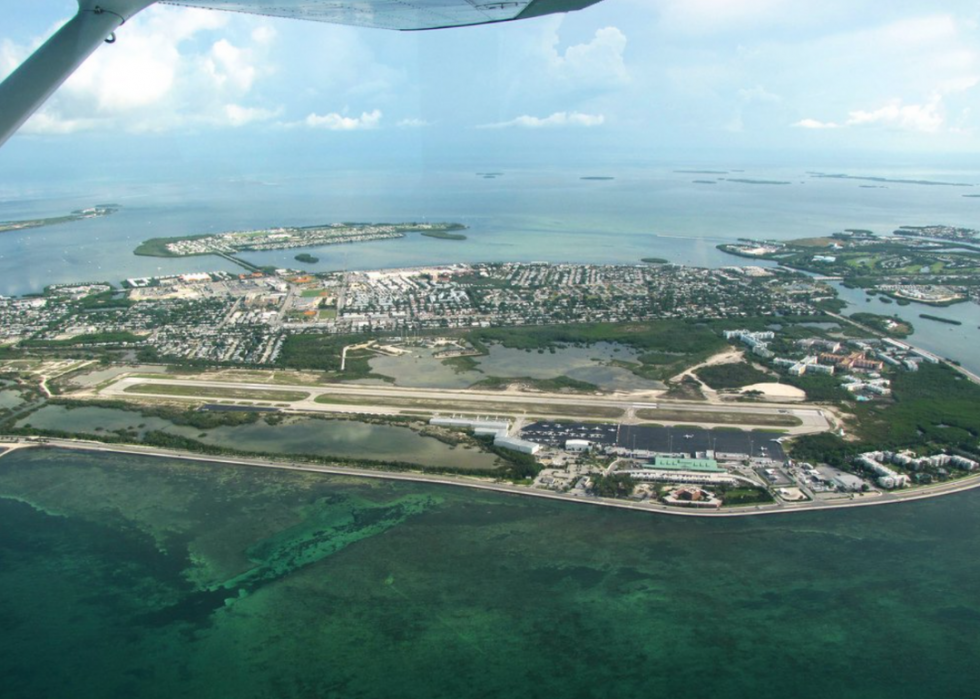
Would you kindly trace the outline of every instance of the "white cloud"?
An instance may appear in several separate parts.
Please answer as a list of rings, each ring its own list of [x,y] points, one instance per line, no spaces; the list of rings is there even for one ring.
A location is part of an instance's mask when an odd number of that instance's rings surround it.
[[[238,48],[225,39],[221,39],[212,46],[210,53],[205,62],[217,85],[222,86],[228,85],[235,89],[247,92],[253,85],[256,75],[256,68],[252,63],[248,51]]]
[[[833,129],[847,127],[878,127],[917,132],[934,133],[943,129],[945,121],[942,99],[938,94],[925,104],[904,104],[899,100],[894,100],[879,108],[872,110],[855,110],[850,112],[846,121],[842,123],[820,121],[809,117],[797,122],[792,126],[809,129]]]
[[[559,41],[557,31],[553,31],[547,39],[549,43],[546,49],[549,69],[553,77],[574,84],[578,87],[589,86],[608,87],[629,82],[630,77],[624,61],[624,54],[628,39],[618,27],[608,26],[597,30],[592,41],[571,46],[560,54],[556,47]]]
[[[431,125],[431,123],[426,120],[417,118],[407,118],[399,121],[396,125],[400,128],[423,128]]]
[[[840,124],[833,122],[824,122],[810,118],[805,118],[793,124],[794,127],[816,130],[827,129],[835,129],[840,128]]]
[[[527,115],[523,115],[508,121],[481,125],[477,127],[491,129],[515,127],[526,128],[544,128],[573,126],[578,127],[592,127],[602,125],[605,120],[604,115],[592,115],[575,112],[557,112],[544,118]]]
[[[94,129],[146,132],[205,126],[240,126],[273,118],[282,108],[262,104],[248,106],[257,81],[270,73],[269,53],[276,38],[275,30],[255,19],[236,19],[224,13],[168,7],[151,7],[131,20],[117,32],[118,43],[100,48],[72,75],[47,105],[26,123],[25,132],[61,134]],[[0,70],[14,66],[27,56],[34,46],[14,46],[7,41],[0,49]],[[214,31],[221,30],[225,36],[215,38]]]
[[[937,96],[927,104],[903,104],[898,100],[872,111],[864,111],[860,110],[851,112],[847,122],[848,126],[870,126],[879,125],[906,130],[926,132],[935,132],[941,129],[944,124],[941,99]]]
[[[338,131],[346,131],[372,129],[377,128],[382,117],[382,112],[376,109],[371,112],[364,112],[358,117],[350,117],[335,113],[320,115],[313,113],[308,115],[302,124],[310,128]]]
[[[224,110],[228,125],[236,127],[243,126],[252,123],[268,121],[277,117],[282,113],[282,109],[278,108],[273,110],[250,107],[245,107],[235,104],[229,104],[225,106]]]
[[[738,96],[741,101],[747,103],[752,102],[773,103],[777,103],[782,101],[781,97],[767,90],[759,84],[751,88],[745,88],[738,90]]]

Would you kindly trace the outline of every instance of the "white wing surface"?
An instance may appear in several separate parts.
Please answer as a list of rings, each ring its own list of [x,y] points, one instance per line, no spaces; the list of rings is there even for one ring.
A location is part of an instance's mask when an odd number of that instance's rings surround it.
[[[515,20],[582,9],[601,0],[160,0],[165,4],[388,29],[403,30],[437,29]],[[0,146],[4,143],[48,98],[103,41],[115,41],[114,32],[132,16],[158,0],[78,0],[79,12],[0,84]]]
[[[397,30],[415,30],[445,28],[506,21],[549,14],[578,10],[596,3],[601,0],[161,0],[164,4],[232,11],[271,16]]]

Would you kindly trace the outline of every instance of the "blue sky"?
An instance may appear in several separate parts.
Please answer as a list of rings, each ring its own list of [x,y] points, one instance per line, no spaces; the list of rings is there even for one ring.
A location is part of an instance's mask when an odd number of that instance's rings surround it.
[[[578,13],[499,25],[433,32],[399,33],[159,6],[150,8],[119,30],[116,45],[103,47],[7,147],[16,163],[32,154],[96,153],[109,141],[154,158],[176,150],[215,150],[223,159],[277,157],[284,151],[300,161],[321,152],[373,158],[398,149],[419,158],[538,149],[543,153],[601,152],[629,155],[666,150],[708,153],[742,149],[770,152],[976,153],[980,148],[980,5],[974,1],[862,0],[607,0]],[[0,28],[0,76],[5,73],[74,11],[74,0],[22,3]]]

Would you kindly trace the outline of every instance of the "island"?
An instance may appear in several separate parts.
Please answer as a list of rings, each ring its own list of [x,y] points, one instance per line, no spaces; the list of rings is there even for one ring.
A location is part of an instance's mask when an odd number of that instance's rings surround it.
[[[646,257],[641,259],[641,262],[648,264],[660,265],[663,264],[669,264],[669,260],[664,258],[656,257]]]
[[[895,235],[902,236],[930,238],[958,242],[980,242],[980,231],[975,229],[942,225],[913,226],[905,225],[894,231]]]
[[[735,256],[774,261],[785,267],[804,271],[830,281],[838,281],[849,288],[861,288],[880,294],[879,298],[898,301],[901,305],[914,302],[935,307],[970,301],[980,302],[980,248],[977,230],[939,225],[925,226],[903,226],[889,235],[880,235],[864,229],[849,229],[824,237],[785,241],[763,240],[747,240],[719,245],[718,249]]]
[[[615,177],[607,176],[584,176],[579,178],[582,180],[589,181],[610,181],[615,180]]]
[[[319,262],[319,258],[316,257],[308,253],[300,253],[294,257],[295,260],[303,263],[310,264],[315,264]]]
[[[788,181],[745,178],[720,178],[724,181],[736,183],[755,185],[777,185],[775,186],[791,185],[792,183]]]
[[[980,376],[898,338],[912,327],[886,315],[834,313],[833,293],[823,282],[784,267],[707,269],[677,265],[608,265],[505,262],[309,274],[286,270],[197,273],[127,280],[120,287],[105,282],[51,285],[41,297],[0,299],[0,320],[8,338],[0,362],[7,388],[19,394],[17,410],[0,415],[0,440],[11,449],[42,445],[187,455],[300,469],[418,480],[652,512],[706,516],[780,513],[897,502],[980,486]],[[350,454],[310,453],[305,439],[250,450],[224,433],[254,423],[300,435],[318,432],[320,420],[353,420],[374,427],[395,428],[466,451],[466,459],[433,464],[402,458],[377,462]],[[484,370],[484,361],[501,352],[524,352],[551,372],[505,377]],[[571,375],[567,358],[583,352],[603,369],[587,377]],[[418,371],[443,379],[425,390],[401,383]],[[58,416],[83,407],[70,422]]]
[[[912,334],[915,330],[910,323],[895,316],[886,316],[864,312],[858,312],[850,315],[851,320],[863,326],[868,327],[879,333],[893,337],[903,338]]]
[[[88,208],[74,211],[69,214],[61,216],[16,221],[0,222],[0,233],[31,229],[108,216],[119,211],[119,205],[113,204],[101,204]]]
[[[457,241],[466,240],[467,236],[463,234],[449,232],[448,230],[435,230],[431,231],[422,231],[421,236],[445,240],[453,240]]]
[[[464,225],[456,223],[414,223],[334,223],[303,227],[281,227],[169,238],[156,238],[148,240],[139,245],[134,252],[138,255],[164,257],[179,257],[201,255],[229,256],[239,252],[273,250],[352,243],[399,238],[411,232],[434,233],[448,233],[466,229]]]
[[[918,315],[922,318],[951,325],[959,326],[963,324],[962,321],[942,317],[923,313]]]
[[[818,179],[835,179],[865,181],[881,183],[890,183],[927,186],[973,187],[973,184],[930,180],[897,179],[877,176],[865,176],[833,173],[807,172],[810,177]]]

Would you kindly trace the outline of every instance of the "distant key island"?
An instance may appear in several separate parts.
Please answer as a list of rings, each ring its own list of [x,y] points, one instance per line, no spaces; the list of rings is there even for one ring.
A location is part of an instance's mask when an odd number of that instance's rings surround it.
[[[89,208],[73,211],[67,215],[43,218],[14,221],[0,222],[0,233],[38,228],[89,219],[104,217],[117,212],[121,207],[115,204],[100,204]]]
[[[457,223],[412,223],[333,223],[302,227],[280,227],[168,238],[154,238],[143,242],[134,250],[135,255],[162,257],[180,257],[212,254],[222,256],[232,255],[239,252],[277,250],[399,238],[405,237],[407,233],[418,232],[430,237],[459,239],[457,231],[465,230],[467,226]]]

